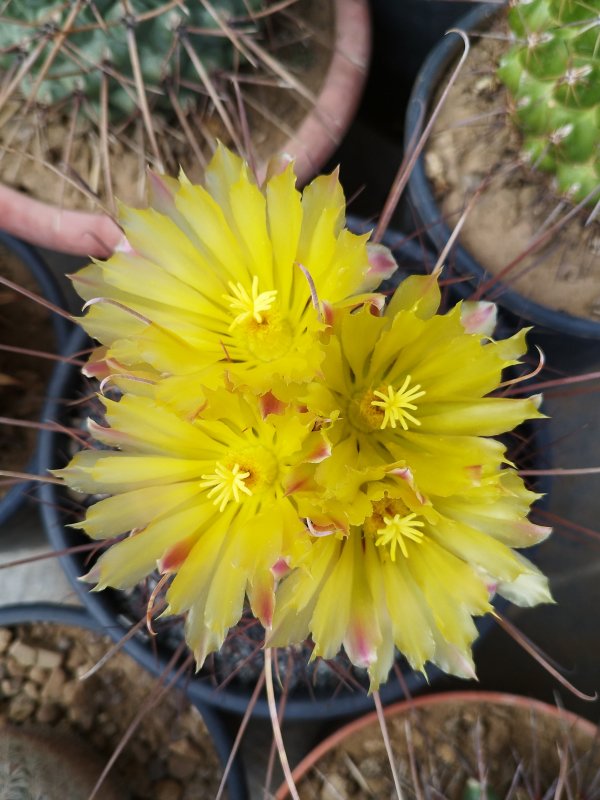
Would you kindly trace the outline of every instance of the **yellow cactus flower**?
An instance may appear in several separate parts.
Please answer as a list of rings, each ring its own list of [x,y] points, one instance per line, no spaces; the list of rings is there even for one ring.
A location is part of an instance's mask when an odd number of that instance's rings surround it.
[[[442,316],[437,275],[404,280],[384,309],[382,296],[370,293],[397,267],[388,250],[344,229],[344,197],[336,174],[318,178],[300,195],[291,166],[258,188],[241,159],[220,146],[206,172],[206,187],[154,176],[151,209],[120,211],[127,244],[105,262],[96,262],[73,279],[88,308],[82,324],[101,344],[88,363],[87,374],[110,378],[123,394],[119,401],[105,400],[107,426],[89,423],[94,438],[114,449],[80,452],[60,474],[74,490],[105,495],[76,526],[98,540],[113,540],[88,576],[98,587],[129,588],[158,567],[167,584],[165,613],[185,615],[186,638],[200,665],[240,618],[246,596],[268,635],[268,645],[285,646],[312,636],[315,656],[334,657],[343,645],[354,664],[369,669],[372,689],[387,677],[397,647],[417,670],[430,661],[452,674],[473,675],[471,647],[477,631],[472,617],[491,613],[494,592],[525,605],[552,600],[544,576],[515,550],[539,542],[550,532],[526,520],[533,500],[495,436],[540,415],[538,397],[512,399],[495,395],[505,370],[525,352],[525,331],[501,342],[491,338],[494,314],[491,304],[463,304]]]
[[[90,430],[96,440],[119,450],[89,450],[78,453],[66,468],[57,472],[71,488],[82,492],[111,495],[90,507],[84,520],[73,527],[84,529],[92,538],[104,540],[130,533],[112,544],[100,557],[88,579],[100,588],[130,588],[158,567],[161,573],[174,576],[167,592],[168,614],[186,613],[187,639],[200,665],[209,651],[219,648],[229,628],[240,620],[246,593],[254,613],[267,628],[272,618],[276,564],[283,558],[300,558],[308,545],[306,528],[296,509],[296,497],[310,495],[309,466],[328,456],[329,448],[323,433],[313,431],[314,417],[290,407],[272,403],[270,398],[245,397],[222,390],[209,394],[210,402],[203,415],[190,422],[147,397],[125,395],[118,402],[105,399],[107,428],[90,420]]]
[[[391,464],[409,468],[420,491],[440,497],[478,485],[484,472],[494,475],[505,460],[505,446],[490,437],[509,431],[526,419],[541,417],[538,397],[515,399],[486,396],[499,386],[503,368],[516,364],[525,350],[524,331],[504,341],[494,341],[478,332],[467,332],[461,318],[462,310],[460,304],[445,315],[436,314],[440,299],[436,277],[411,277],[403,282],[380,317],[366,307],[352,313],[342,310],[335,316],[320,372],[322,377],[308,386],[303,396],[309,409],[326,420],[335,420],[328,432],[333,445],[332,456],[319,466],[316,478],[337,502],[353,506],[362,471]]]
[[[371,509],[361,526],[351,526],[346,534],[336,532],[313,539],[310,551],[304,554],[278,588],[273,625],[267,644],[282,647],[312,637],[315,645],[313,655],[331,659],[343,645],[352,663],[368,669],[373,690],[386,680],[398,649],[415,669],[423,670],[427,661],[459,677],[476,677],[470,649],[477,633],[472,617],[492,612],[491,598],[495,592],[525,607],[552,600],[545,577],[530,562],[510,548],[530,546],[544,539],[551,531],[526,521],[529,504],[539,496],[527,491],[514,469],[501,470],[494,481],[487,481],[455,495],[425,497],[417,491],[407,470],[364,487]]]
[[[156,398],[191,415],[204,403],[203,387],[221,387],[225,373],[229,384],[260,394],[269,391],[286,400],[295,394],[288,385],[311,381],[318,370],[323,353],[315,342],[330,308],[345,304],[356,305],[371,299],[370,291],[397,268],[392,256],[384,247],[367,245],[368,235],[358,236],[344,228],[345,199],[336,173],[316,178],[302,193],[296,190],[293,164],[267,181],[262,189],[255,183],[245,162],[220,145],[206,171],[206,187],[193,185],[182,175],[178,181],[152,176],[152,207],[146,210],[120,209],[120,220],[128,244],[105,262],[96,262],[73,277],[76,288],[89,305],[81,325],[107,348],[94,358],[89,373],[114,374],[114,382],[129,391],[142,392],[142,383],[127,381],[125,374],[156,385]]]
[[[526,521],[530,503],[535,499],[506,460],[505,445],[489,437],[503,433],[528,418],[540,417],[538,397],[521,400],[486,396],[500,385],[503,368],[514,364],[524,350],[524,332],[502,342],[488,337],[489,317],[485,309],[457,307],[445,315],[437,314],[440,298],[436,277],[411,277],[398,288],[382,317],[366,309],[335,314],[319,378],[305,390],[306,406],[323,419],[332,443],[332,455],[316,467],[315,479],[323,487],[319,527],[326,533],[314,538],[310,551],[302,556],[278,590],[270,644],[281,645],[313,636],[316,656],[334,656],[343,644],[352,662],[369,669],[373,689],[387,677],[397,646],[417,670],[429,660],[448,672],[472,676],[471,644],[477,632],[471,617],[491,612],[490,596],[497,591],[522,605],[551,600],[545,577],[510,548],[531,546],[550,532]]]

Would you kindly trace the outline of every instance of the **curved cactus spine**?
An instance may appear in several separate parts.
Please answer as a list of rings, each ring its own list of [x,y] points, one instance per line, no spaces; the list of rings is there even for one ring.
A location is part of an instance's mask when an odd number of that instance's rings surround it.
[[[597,202],[598,196],[594,192],[600,184],[600,0],[512,0],[508,20],[514,44],[501,60],[498,75],[506,86],[512,99],[514,119],[523,136],[523,151],[529,162],[536,168],[555,175],[558,190],[578,203],[588,198],[591,203]]]

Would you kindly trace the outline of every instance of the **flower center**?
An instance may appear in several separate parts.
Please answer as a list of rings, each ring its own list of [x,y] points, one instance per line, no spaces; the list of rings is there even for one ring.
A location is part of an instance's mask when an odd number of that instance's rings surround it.
[[[382,500],[373,503],[373,514],[365,520],[363,527],[365,533],[374,537],[376,546],[381,547],[389,547],[389,556],[392,561],[396,561],[396,551],[398,547],[405,558],[409,558],[409,552],[407,546],[407,540],[419,544],[425,539],[422,529],[425,523],[417,518],[416,514],[410,511],[403,501],[386,497]]]
[[[380,391],[374,391],[373,396],[379,399],[371,400],[371,405],[382,410],[384,415],[380,428],[385,429],[389,425],[394,429],[398,421],[404,430],[408,430],[407,421],[420,426],[420,421],[410,414],[408,410],[415,411],[418,407],[412,402],[426,394],[418,383],[410,388],[411,376],[407,375],[400,389],[396,391],[390,384],[387,388],[387,394]]]
[[[230,468],[218,462],[215,466],[215,472],[211,474],[203,474],[200,488],[209,489],[208,497],[213,498],[213,504],[219,506],[219,511],[223,511],[232,499],[240,503],[241,493],[252,495],[252,490],[245,484],[245,480],[250,477],[250,472],[242,471],[240,464],[236,463]]]
[[[349,420],[359,431],[368,432],[378,429],[383,430],[389,426],[394,430],[399,422],[404,431],[408,430],[409,423],[418,426],[422,423],[409,412],[418,410],[414,401],[426,394],[419,384],[410,387],[411,376],[407,375],[400,389],[396,390],[391,385],[387,385],[387,392],[380,390],[371,390],[359,393],[351,399],[348,409]]]
[[[379,530],[377,535],[376,546],[389,546],[391,560],[395,562],[396,548],[398,545],[405,559],[409,557],[406,540],[410,540],[416,543],[421,543],[424,537],[424,532],[418,529],[424,527],[424,522],[417,519],[415,513],[410,513],[403,517],[397,514],[392,517],[384,517],[385,527]]]
[[[270,450],[262,446],[258,445],[241,449],[229,454],[228,458],[220,462],[216,462],[214,474],[201,475],[200,489],[209,489],[208,496],[219,509],[221,513],[232,500],[238,503],[243,500],[243,495],[250,496],[273,485],[277,477],[279,470],[277,459]]]
[[[228,284],[232,293],[222,297],[228,302],[232,312],[238,312],[229,327],[230,332],[235,327],[249,320],[253,320],[260,325],[263,321],[263,313],[270,309],[277,295],[277,290],[271,290],[259,293],[258,288],[258,276],[253,276],[250,295],[241,282],[235,284],[229,280]]]
[[[253,357],[263,362],[269,362],[285,356],[291,348],[293,340],[291,325],[277,310],[270,310],[263,315],[262,322],[258,323],[255,318],[249,318],[239,326],[239,330],[243,344]]]
[[[248,351],[252,357],[263,362],[269,362],[284,356],[289,352],[293,341],[293,335],[290,323],[274,305],[277,295],[277,290],[259,292],[258,277],[254,275],[250,294],[241,283],[228,282],[232,293],[224,296],[235,316],[229,327],[229,331],[237,330],[240,346]]]

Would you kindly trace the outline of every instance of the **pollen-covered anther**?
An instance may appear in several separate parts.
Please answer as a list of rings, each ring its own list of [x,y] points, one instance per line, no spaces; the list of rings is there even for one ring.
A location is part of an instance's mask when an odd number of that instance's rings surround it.
[[[376,546],[389,546],[391,560],[395,562],[396,554],[396,548],[399,547],[404,557],[408,559],[409,555],[406,543],[407,539],[418,544],[422,542],[424,537],[424,533],[420,528],[424,527],[424,522],[418,519],[416,513],[410,513],[407,515],[396,514],[392,517],[385,516],[383,520],[385,526],[377,531]]]
[[[250,477],[251,472],[242,472],[239,464],[235,463],[231,469],[221,464],[217,463],[215,467],[215,472],[211,474],[202,475],[201,489],[211,489],[208,493],[208,497],[213,498],[213,504],[219,506],[219,511],[223,511],[232,499],[239,503],[241,499],[241,493],[248,495],[252,495],[251,489],[246,485],[245,480]]]
[[[250,295],[241,282],[235,284],[229,280],[228,284],[231,290],[231,294],[223,295],[224,299],[228,301],[231,311],[238,312],[230,325],[229,330],[242,323],[252,319],[260,325],[263,321],[263,313],[271,309],[277,295],[277,290],[271,290],[259,293],[258,284],[258,276],[254,275]]]
[[[390,384],[387,388],[387,394],[381,391],[374,391],[373,395],[379,399],[371,401],[371,405],[382,410],[384,415],[379,429],[384,429],[389,425],[395,429],[398,422],[404,430],[408,430],[408,422],[418,425],[422,424],[409,412],[417,410],[417,406],[412,402],[425,395],[425,391],[421,389],[420,383],[410,388],[411,376],[407,375],[400,389],[396,391]]]

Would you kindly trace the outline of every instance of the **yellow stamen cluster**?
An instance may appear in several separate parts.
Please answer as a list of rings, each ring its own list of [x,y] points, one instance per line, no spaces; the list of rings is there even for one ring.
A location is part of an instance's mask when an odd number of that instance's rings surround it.
[[[418,529],[424,527],[424,522],[418,519],[416,513],[410,513],[405,516],[397,514],[392,517],[384,517],[385,527],[381,528],[377,533],[376,546],[389,546],[390,550],[390,557],[392,561],[396,561],[396,547],[398,546],[405,558],[409,558],[409,553],[406,544],[407,539],[418,544],[422,542],[425,533]]]
[[[389,425],[394,429],[398,421],[404,430],[408,430],[408,421],[418,426],[422,423],[408,411],[416,411],[417,407],[413,401],[425,395],[425,391],[421,390],[420,383],[410,388],[411,376],[407,375],[400,389],[396,391],[390,384],[387,388],[387,394],[378,390],[373,392],[373,395],[380,399],[371,401],[371,406],[382,409],[384,417],[380,427],[383,431]]]
[[[250,294],[243,285],[239,282],[235,284],[229,280],[228,284],[231,290],[231,294],[222,295],[229,304],[231,310],[238,313],[228,328],[230,330],[248,320],[253,319],[260,325],[263,321],[263,313],[271,309],[273,303],[277,295],[277,290],[271,290],[259,293],[258,284],[258,276],[254,275]]]
[[[239,464],[235,463],[231,469],[221,464],[217,463],[215,467],[215,472],[211,474],[205,474],[201,476],[203,480],[200,484],[200,488],[205,489],[211,489],[208,493],[208,498],[213,498],[214,505],[218,506],[221,513],[225,509],[227,505],[232,499],[239,503],[241,499],[241,492],[247,495],[252,495],[252,490],[243,482],[250,477],[250,472],[242,472]]]

